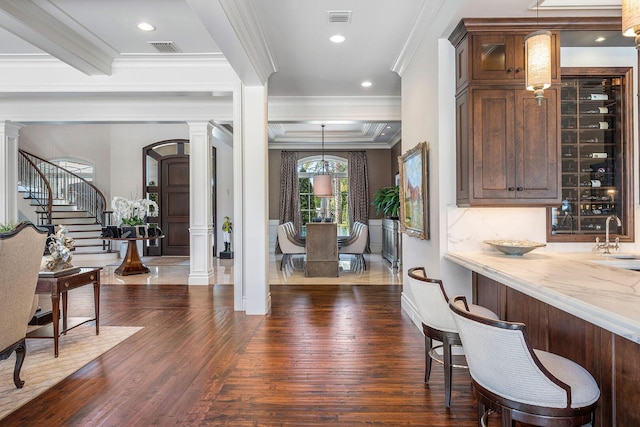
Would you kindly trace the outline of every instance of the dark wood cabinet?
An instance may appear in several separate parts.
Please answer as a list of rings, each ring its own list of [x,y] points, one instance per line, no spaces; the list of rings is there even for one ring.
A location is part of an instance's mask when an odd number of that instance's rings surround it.
[[[496,312],[504,320],[525,323],[533,347],[561,355],[581,365],[590,372],[600,387],[601,395],[596,414],[596,426],[640,426],[640,394],[636,391],[640,380],[640,345],[536,299],[477,273],[473,273],[473,301]]]
[[[555,87],[547,89],[542,104],[538,104],[532,92],[524,89],[524,39],[530,29],[524,27],[517,31],[500,31],[500,25],[492,26],[490,31],[467,31],[464,19],[450,38],[456,49],[456,95],[457,103],[456,126],[457,178],[457,204],[463,206],[548,206],[559,204],[561,200],[559,167],[560,149],[558,134],[558,108],[559,98]],[[559,34],[553,33],[552,81],[559,79]]]
[[[491,33],[473,34],[469,36],[471,43],[471,51],[465,46],[458,47],[462,51],[466,51],[468,64],[471,64],[471,75],[469,79],[470,84],[489,84],[504,83],[508,84],[515,83],[524,84],[525,78],[525,57],[524,40],[527,33],[507,34],[500,32],[489,32]],[[559,36],[552,32],[552,82],[558,82],[559,51]],[[457,52],[457,58],[462,57],[462,52]]]
[[[524,89],[498,89],[472,86],[458,98],[457,135],[457,197],[459,205],[548,205],[560,202],[558,166],[560,152],[557,135],[557,94],[555,89],[548,89],[540,106],[530,92]]]

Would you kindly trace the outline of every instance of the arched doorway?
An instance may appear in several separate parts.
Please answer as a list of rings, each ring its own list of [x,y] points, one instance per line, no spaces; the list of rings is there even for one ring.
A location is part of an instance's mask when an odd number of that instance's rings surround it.
[[[143,148],[143,171],[144,187],[148,198],[159,204],[159,217],[147,219],[151,223],[156,222],[161,228],[166,238],[153,241],[148,241],[144,250],[144,255],[155,256],[189,256],[190,243],[189,228],[190,221],[189,202],[190,189],[189,184],[189,140],[183,139],[173,139],[154,143]],[[215,147],[213,153],[214,177],[213,218],[216,214],[215,179]]]

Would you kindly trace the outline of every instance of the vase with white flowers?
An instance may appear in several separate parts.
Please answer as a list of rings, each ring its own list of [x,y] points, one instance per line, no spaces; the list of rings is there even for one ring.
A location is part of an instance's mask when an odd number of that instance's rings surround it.
[[[159,209],[157,203],[151,200],[147,199],[130,200],[122,197],[115,197],[112,199],[111,206],[116,222],[120,222],[120,227],[135,227],[137,231],[139,226],[146,225],[146,220],[147,216],[158,216]],[[136,231],[135,235],[139,236],[144,233]]]

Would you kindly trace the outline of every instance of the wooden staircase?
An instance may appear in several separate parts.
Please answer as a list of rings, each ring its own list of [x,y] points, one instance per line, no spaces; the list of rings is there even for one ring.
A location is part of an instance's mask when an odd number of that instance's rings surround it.
[[[22,194],[23,198],[28,199],[36,214],[38,225],[49,225],[58,226],[63,225],[68,229],[69,235],[75,242],[75,248],[74,257],[85,255],[118,254],[111,249],[111,242],[101,239],[102,226],[110,225],[111,212],[106,210],[106,201],[103,195],[93,184],[61,167],[22,150],[18,150],[20,154],[18,171],[19,175],[18,191]]]

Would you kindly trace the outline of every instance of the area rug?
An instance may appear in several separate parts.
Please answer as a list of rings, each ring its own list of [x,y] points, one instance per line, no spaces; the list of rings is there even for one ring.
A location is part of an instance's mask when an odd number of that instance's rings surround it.
[[[13,372],[15,364],[15,353],[9,358],[0,362],[0,420],[15,410],[72,374],[77,371],[91,361],[142,329],[141,327],[100,326],[100,335],[95,335],[95,326],[89,325],[78,327],[61,336],[59,342],[59,358],[54,358],[53,339],[27,339],[27,354],[21,372],[21,379],[25,381],[23,389],[16,389],[13,380]]]

